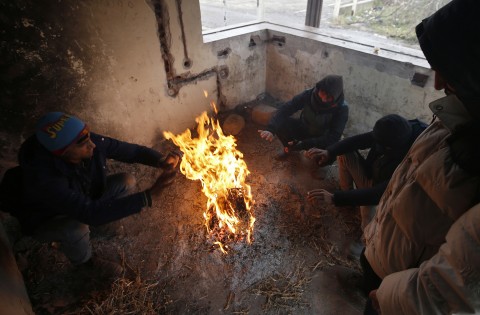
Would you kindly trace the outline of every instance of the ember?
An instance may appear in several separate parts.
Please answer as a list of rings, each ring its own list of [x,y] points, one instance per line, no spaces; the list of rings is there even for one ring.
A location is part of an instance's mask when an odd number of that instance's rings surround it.
[[[251,187],[244,182],[249,172],[242,153],[236,149],[236,139],[232,136],[225,136],[217,120],[209,117],[205,111],[196,119],[198,138],[193,138],[189,129],[177,136],[165,131],[164,136],[174,142],[184,154],[180,166],[180,171],[189,179],[202,181],[202,191],[208,198],[204,214],[206,228],[209,234],[208,242],[215,248],[219,248],[223,253],[227,252],[229,244],[246,239],[249,244],[252,240],[253,225],[255,220],[251,208],[254,202],[251,193]]]

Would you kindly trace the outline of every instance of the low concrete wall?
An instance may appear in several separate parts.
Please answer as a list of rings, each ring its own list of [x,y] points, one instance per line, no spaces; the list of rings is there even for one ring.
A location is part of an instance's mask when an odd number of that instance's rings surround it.
[[[395,113],[403,116],[408,119],[419,118],[428,123],[433,115],[427,107],[430,102],[442,96],[442,92],[436,91],[433,86],[434,80],[434,72],[422,65],[416,65],[408,61],[398,61],[382,56],[383,52],[368,48],[363,51],[350,48],[351,44],[339,41],[321,41],[315,36],[308,38],[277,31],[269,31],[269,39],[284,37],[285,43],[281,45],[270,44],[267,49],[267,70],[266,91],[274,97],[285,101],[304,90],[311,87],[318,81],[328,74],[343,75],[345,99],[349,105],[349,119],[346,130],[346,135],[352,135],[371,130],[376,120],[387,114]],[[415,73],[425,74],[429,77],[424,88],[411,83]]]

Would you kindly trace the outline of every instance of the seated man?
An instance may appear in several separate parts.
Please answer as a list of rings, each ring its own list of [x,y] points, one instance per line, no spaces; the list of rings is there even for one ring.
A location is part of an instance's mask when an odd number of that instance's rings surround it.
[[[150,148],[120,141],[90,132],[86,124],[77,118],[60,112],[51,112],[42,117],[37,124],[36,132],[22,144],[19,154],[19,166],[6,172],[1,185],[2,206],[19,219],[23,232],[42,242],[59,242],[59,248],[74,265],[109,267],[118,274],[120,266],[100,259],[91,260],[92,254],[89,233],[89,225],[99,225],[111,222],[139,212],[145,207],[152,207],[152,197],[161,193],[173,180],[176,173],[175,168],[179,160],[178,154],[162,154]],[[144,191],[135,193],[130,192],[135,185],[135,179],[131,174],[123,173],[107,176],[107,158],[129,163],[139,163],[160,168],[164,170],[152,187]]]
[[[282,105],[272,117],[266,129],[267,130],[258,130],[262,138],[271,142],[276,134],[282,143],[284,148],[282,153],[276,158],[282,158],[292,151],[306,150],[314,147],[321,148],[325,148],[339,141],[344,130],[348,119],[348,108],[347,104],[344,100],[343,85],[343,80],[341,76],[333,75],[328,75],[313,87],[297,95],[291,100]],[[302,109],[300,119],[295,119],[290,116]]]
[[[337,206],[360,206],[362,222],[362,230],[370,221],[373,216],[375,208],[379,201],[393,173],[408,151],[418,135],[428,126],[418,120],[408,120],[398,115],[392,114],[383,117],[376,122],[373,131],[347,138],[329,147],[325,150],[314,148],[305,152],[306,156],[317,161],[322,166],[332,162],[338,156],[339,179],[341,191],[331,193],[323,189],[317,189],[307,192],[307,198],[311,201],[315,200],[329,204],[333,204]],[[369,149],[368,156],[364,159],[358,150]],[[355,184],[356,190],[352,185]]]

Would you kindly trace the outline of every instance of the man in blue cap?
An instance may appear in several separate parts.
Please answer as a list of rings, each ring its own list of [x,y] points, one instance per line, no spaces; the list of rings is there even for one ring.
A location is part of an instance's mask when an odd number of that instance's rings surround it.
[[[23,232],[42,242],[58,242],[60,249],[74,265],[91,266],[99,265],[111,269],[110,272],[121,273],[120,266],[114,266],[99,258],[92,259],[92,253],[89,235],[89,225],[95,226],[111,222],[139,212],[146,207],[151,207],[155,196],[159,195],[173,180],[176,173],[175,168],[179,160],[179,155],[175,153],[162,154],[147,147],[124,142],[91,132],[86,124],[76,117],[60,112],[49,112],[38,121],[35,133],[22,144],[19,154],[19,166],[5,174],[4,181],[13,178],[15,172],[20,179],[20,187],[21,198],[10,203],[10,212],[19,219]],[[138,163],[164,169],[162,173],[150,189],[134,193],[135,179],[132,175],[125,173],[116,174],[107,176],[107,158],[129,163]]]
[[[422,50],[435,73],[435,89],[446,91],[446,96],[431,103],[429,107],[439,119],[431,124],[418,138],[403,161],[396,170],[379,204],[375,217],[365,230],[366,248],[365,259],[362,263],[365,277],[370,285],[370,296],[376,309],[383,314],[480,314],[480,141],[480,23],[478,17],[480,10],[480,0],[453,0],[430,17],[422,21],[415,29]]]

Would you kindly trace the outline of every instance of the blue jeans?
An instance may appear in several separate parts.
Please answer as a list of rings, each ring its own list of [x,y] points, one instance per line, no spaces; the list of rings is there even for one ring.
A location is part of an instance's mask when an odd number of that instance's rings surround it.
[[[92,257],[92,252],[89,234],[90,234],[89,226],[78,221],[70,218],[64,215],[60,215],[53,218],[42,225],[35,230],[32,237],[41,242],[57,242],[61,245],[59,248],[73,264],[77,265],[87,261]],[[106,192],[102,195],[101,199],[114,197],[118,198],[127,195],[135,186],[136,180],[131,174],[123,173],[119,173],[107,177],[107,187]]]

